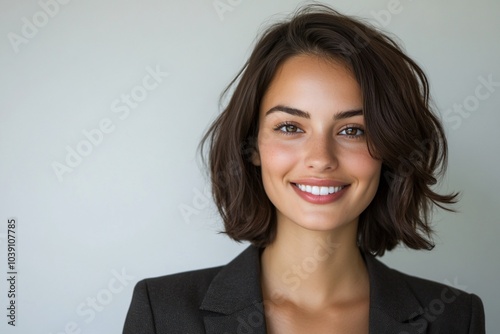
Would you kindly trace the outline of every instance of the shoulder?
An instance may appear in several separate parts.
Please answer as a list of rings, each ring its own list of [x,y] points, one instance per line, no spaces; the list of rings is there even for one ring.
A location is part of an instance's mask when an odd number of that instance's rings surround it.
[[[147,293],[149,297],[150,303],[153,309],[163,309],[167,307],[173,308],[177,308],[183,305],[189,305],[190,308],[195,307],[199,307],[213,279],[220,271],[223,267],[216,267],[190,271],[168,275],[157,277],[144,279],[138,282],[133,293]]]
[[[484,308],[481,300],[477,295],[463,291],[457,288],[425,279],[397,272],[406,283],[420,302],[422,309],[416,310],[414,314],[422,313],[418,319],[413,324],[422,326],[426,325],[430,328],[439,330],[441,331],[445,329],[454,333],[484,333],[485,329]]]
[[[462,309],[469,309],[483,305],[480,299],[477,295],[464,291],[458,288],[459,284],[455,282],[456,287],[440,283],[430,280],[406,274],[393,269],[390,269],[405,282],[408,287],[422,304],[427,306],[428,310],[438,314],[446,308],[459,310]]]
[[[144,279],[136,284],[125,322],[123,333],[129,334],[144,333],[155,333],[167,329],[181,329],[196,332],[202,332],[204,327],[199,308],[214,277],[218,274],[222,267],[210,268]]]
[[[218,267],[208,268],[172,274],[163,276],[144,279],[137,284],[145,284],[149,289],[153,290],[157,293],[168,293],[169,290],[179,291],[179,289],[192,291],[193,288],[198,291],[206,288],[217,274],[224,266],[220,266]]]
[[[391,312],[423,332],[443,331],[457,333],[484,333],[484,311],[482,301],[477,295],[466,292],[458,288],[426,279],[406,274],[388,267],[377,259],[366,257],[370,273],[371,285],[378,291],[374,293],[376,297],[372,301],[377,307]]]
[[[223,266],[185,272],[141,280],[135,287],[132,299],[126,319],[123,333],[128,334],[166,332],[171,332],[173,328],[192,333],[205,332],[205,322],[212,322],[215,314],[235,314],[239,311],[252,306],[261,299],[260,281],[259,249],[251,245],[228,264]]]
[[[464,308],[478,306],[482,301],[474,294],[466,292],[460,289],[459,288],[418,277],[405,274],[394,270],[406,283],[414,293],[420,301],[431,308],[443,308],[447,305],[455,307]]]

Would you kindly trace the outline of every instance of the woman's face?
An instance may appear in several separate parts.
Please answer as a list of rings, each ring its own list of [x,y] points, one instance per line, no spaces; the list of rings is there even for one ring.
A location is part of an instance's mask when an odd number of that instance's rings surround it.
[[[358,84],[350,71],[342,64],[311,55],[299,55],[289,59],[280,66],[262,100],[259,118],[258,151],[253,158],[253,163],[261,167],[263,184],[267,195],[276,208],[278,224],[293,223],[310,230],[331,230],[350,224],[356,224],[359,216],[372,200],[376,192],[381,172],[381,162],[370,157],[364,132],[365,126],[362,111],[362,95]]]

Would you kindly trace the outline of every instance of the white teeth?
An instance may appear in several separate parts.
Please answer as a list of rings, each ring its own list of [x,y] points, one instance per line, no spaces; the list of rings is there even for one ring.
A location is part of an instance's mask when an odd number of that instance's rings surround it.
[[[309,185],[296,184],[298,188],[302,191],[310,193],[314,195],[326,195],[338,192],[339,191],[344,188],[343,186],[335,187],[312,186]]]

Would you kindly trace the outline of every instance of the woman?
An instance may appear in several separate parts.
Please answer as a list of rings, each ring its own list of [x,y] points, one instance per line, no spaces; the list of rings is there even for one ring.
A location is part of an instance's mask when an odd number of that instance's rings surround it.
[[[143,280],[137,284],[123,333],[484,333],[484,314],[481,300],[476,296],[436,283],[403,274],[388,268],[374,257],[401,244],[414,249],[433,249],[428,216],[433,204],[443,208],[455,202],[456,194],[439,195],[430,188],[446,167],[447,145],[441,124],[429,108],[428,83],[423,71],[389,38],[375,29],[324,6],[305,6],[290,19],[269,28],[257,44],[249,60],[230,86],[235,88],[227,107],[209,129],[201,144],[209,147],[209,165],[214,199],[225,224],[225,231],[232,239],[250,241],[252,245],[226,266]]]

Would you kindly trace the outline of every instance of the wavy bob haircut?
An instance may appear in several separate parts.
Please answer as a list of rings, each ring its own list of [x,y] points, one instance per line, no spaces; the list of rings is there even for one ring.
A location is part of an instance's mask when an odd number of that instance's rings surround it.
[[[252,164],[251,157],[255,149],[258,128],[260,103],[278,67],[290,57],[307,54],[323,57],[344,63],[353,73],[362,91],[366,140],[371,156],[382,161],[382,173],[377,193],[372,201],[359,217],[358,230],[358,245],[364,251],[380,256],[400,243],[412,249],[432,249],[432,227],[429,221],[433,204],[448,210],[447,205],[455,202],[457,194],[441,195],[430,189],[447,167],[447,144],[442,125],[430,108],[428,80],[420,67],[406,55],[394,40],[370,25],[352,17],[343,15],[324,5],[308,5],[300,9],[286,20],[270,26],[258,40],[247,62],[223,93],[222,98],[233,91],[223,111],[208,129],[200,144],[200,151],[210,173],[213,197],[224,223],[226,233],[236,241],[246,240],[262,248],[274,241],[276,233],[276,210],[265,193],[259,167]]]

